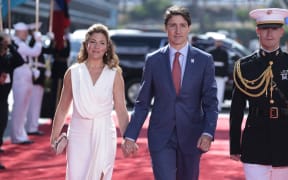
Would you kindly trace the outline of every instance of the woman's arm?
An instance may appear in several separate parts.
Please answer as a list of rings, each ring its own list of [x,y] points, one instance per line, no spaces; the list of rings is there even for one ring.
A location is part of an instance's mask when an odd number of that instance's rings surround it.
[[[124,133],[129,122],[129,117],[128,112],[126,106],[125,95],[124,91],[125,93],[124,81],[121,73],[120,70],[117,70],[115,77],[113,89],[114,105],[115,109],[118,119],[119,126],[121,134],[122,137]]]
[[[65,119],[71,104],[73,96],[72,95],[72,88],[71,75],[71,71],[72,70],[68,69],[64,77],[63,88],[61,94],[59,103],[56,110],[53,122],[52,130],[50,138],[50,143],[53,144],[53,142],[57,139],[60,134],[65,122]]]

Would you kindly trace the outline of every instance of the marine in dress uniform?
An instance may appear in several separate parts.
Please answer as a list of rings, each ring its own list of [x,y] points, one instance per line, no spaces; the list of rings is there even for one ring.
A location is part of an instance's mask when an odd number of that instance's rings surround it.
[[[31,66],[32,57],[37,57],[41,52],[42,47],[41,38],[41,33],[34,33],[36,41],[35,46],[31,47],[25,42],[28,36],[28,25],[22,22],[20,22],[14,25],[15,33],[14,41],[18,46],[17,50],[26,63],[15,69],[13,75],[13,81],[12,86],[14,103],[13,104],[11,116],[11,139],[12,143],[17,144],[29,144],[33,143],[28,137],[25,129],[26,117],[30,101],[32,94],[33,84],[32,79],[33,81],[33,76],[39,76],[39,71]]]
[[[245,174],[247,180],[288,180],[288,143],[287,139],[288,125],[288,54],[280,49],[280,40],[284,33],[283,25],[284,23],[284,18],[288,16],[288,10],[273,8],[268,9],[257,9],[250,12],[250,17],[256,19],[257,26],[256,30],[260,43],[260,49],[248,56],[241,59],[235,63],[234,72],[234,87],[231,106],[230,117],[230,157],[234,160],[242,160]],[[241,128],[243,122],[244,111],[248,101],[248,115],[243,132]]]

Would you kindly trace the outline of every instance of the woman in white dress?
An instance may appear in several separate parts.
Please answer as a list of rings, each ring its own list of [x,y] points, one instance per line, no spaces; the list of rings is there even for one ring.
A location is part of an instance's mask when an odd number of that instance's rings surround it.
[[[119,64],[119,60],[116,54],[111,40],[109,36],[107,27],[101,24],[94,24],[88,29],[80,51],[78,55],[78,62],[70,67],[65,74],[63,88],[60,100],[54,118],[51,136],[51,146],[59,136],[63,127],[66,115],[73,99],[73,108],[72,119],[68,129],[67,165],[66,176],[66,180],[108,180],[112,179],[112,174],[116,153],[117,138],[114,121],[111,117],[111,111],[115,108],[119,124],[121,135],[125,132],[126,127],[129,121],[129,116],[125,105],[124,82]]]

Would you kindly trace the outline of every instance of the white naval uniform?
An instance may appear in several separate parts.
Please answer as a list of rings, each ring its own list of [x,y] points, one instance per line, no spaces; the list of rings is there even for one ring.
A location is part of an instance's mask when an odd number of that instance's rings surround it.
[[[228,78],[227,76],[217,76],[217,75],[216,73],[215,78],[217,86],[217,92],[218,106],[218,110],[220,111],[222,110],[222,106],[224,99],[226,83]],[[215,61],[214,63],[216,68],[219,67],[224,67],[224,63],[222,62]]]
[[[44,88],[43,86],[38,84],[34,84],[32,88],[32,93],[33,95],[31,97],[29,106],[28,111],[27,117],[26,128],[27,132],[38,132],[40,114],[41,112],[42,101],[44,93]]]
[[[29,47],[29,45],[24,42],[17,37],[14,37],[14,41],[18,46],[17,50],[22,57],[26,63],[18,67],[14,70],[12,88],[14,101],[11,116],[11,139],[12,143],[20,143],[29,140],[25,129],[26,117],[32,93],[33,84],[32,79],[32,72],[29,63],[31,57],[38,57],[41,52],[42,46],[41,42],[36,42],[33,47]]]
[[[37,132],[38,130],[39,124],[39,120],[41,112],[42,103],[44,92],[44,88],[42,84],[40,84],[36,83],[38,84],[33,84],[32,93],[33,94],[30,100],[30,102],[28,110],[26,125],[26,129],[28,133],[31,132],[29,133]],[[36,65],[35,61],[33,64],[35,68],[36,67],[46,68],[46,66],[45,64],[38,61]],[[41,71],[40,73],[42,73]]]
[[[215,76],[215,78],[217,86],[217,92],[218,106],[218,110],[220,111],[222,110],[222,106],[224,99],[225,91],[226,83],[228,78],[227,77]]]

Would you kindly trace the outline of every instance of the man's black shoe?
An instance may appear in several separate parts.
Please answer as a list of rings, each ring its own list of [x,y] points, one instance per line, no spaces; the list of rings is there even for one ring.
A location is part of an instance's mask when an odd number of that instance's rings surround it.
[[[6,169],[4,165],[0,164],[0,170],[2,170]]]
[[[17,143],[13,143],[15,144],[24,145],[29,145],[34,143],[34,141],[28,140],[20,142]]]
[[[43,136],[44,134],[45,133],[41,131],[38,131],[34,132],[27,132],[28,135],[35,136]]]

